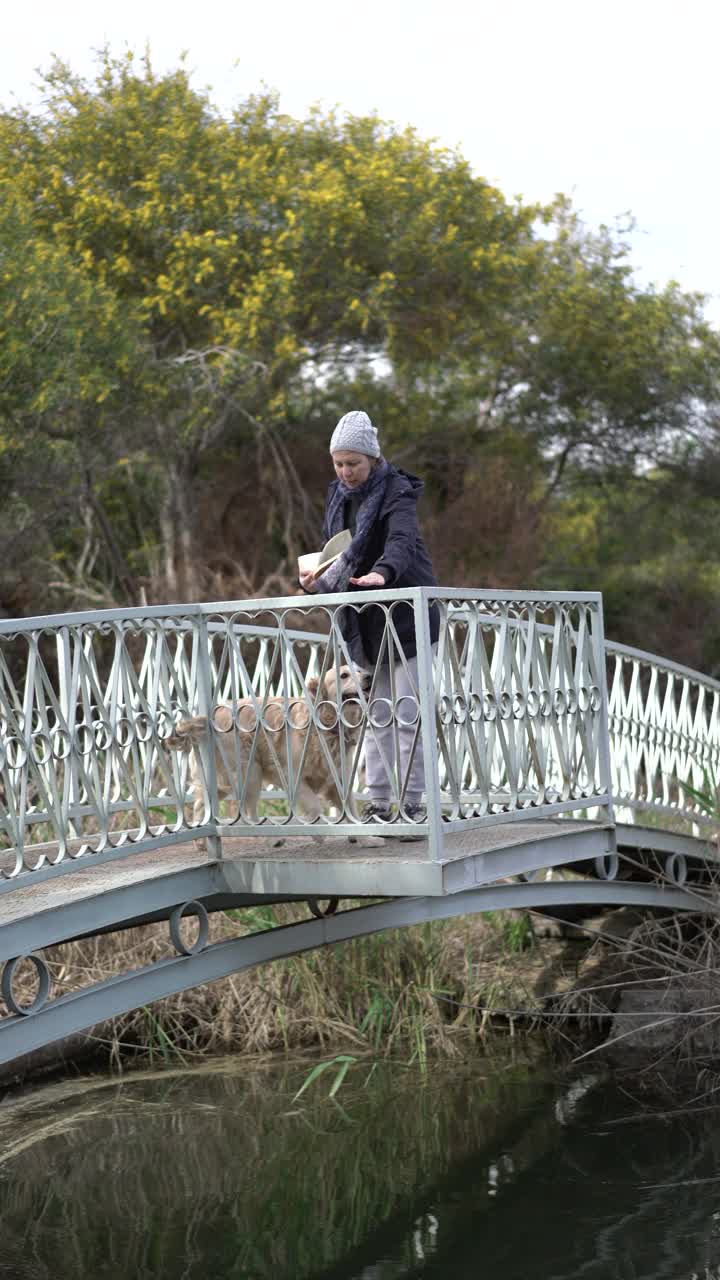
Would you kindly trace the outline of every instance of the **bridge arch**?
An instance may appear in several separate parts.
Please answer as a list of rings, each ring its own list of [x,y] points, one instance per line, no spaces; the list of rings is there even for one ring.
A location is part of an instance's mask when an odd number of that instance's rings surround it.
[[[0,622],[0,964],[70,939],[169,917],[190,900],[209,911],[259,902],[384,899],[279,929],[211,944],[133,974],[43,1001],[30,1013],[13,1012],[11,982],[5,983],[11,1011],[0,1020],[0,1062],[175,991],[272,959],[390,927],[499,908],[586,903],[714,912],[715,824],[698,797],[709,777],[720,777],[720,682],[652,655],[604,641],[600,595],[416,588],[339,596],[106,611]],[[353,660],[346,618],[367,607],[381,610],[385,624],[382,656],[411,679],[411,692],[378,697],[373,680],[342,686]],[[382,826],[362,820],[364,747],[375,736],[385,763],[393,819]],[[408,769],[419,752],[424,759],[426,812],[418,823],[407,812]],[[416,668],[399,640],[399,611],[412,611]],[[322,812],[307,814],[307,789],[322,770]],[[430,645],[429,611],[441,613],[440,643]],[[392,750],[402,733],[411,739],[410,754]]]

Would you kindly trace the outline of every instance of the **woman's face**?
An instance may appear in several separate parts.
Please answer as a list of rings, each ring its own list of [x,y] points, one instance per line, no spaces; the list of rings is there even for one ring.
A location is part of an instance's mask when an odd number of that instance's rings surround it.
[[[363,484],[369,477],[372,467],[372,459],[368,455],[344,450],[338,450],[331,455],[336,474],[343,483],[350,488],[356,488]]]

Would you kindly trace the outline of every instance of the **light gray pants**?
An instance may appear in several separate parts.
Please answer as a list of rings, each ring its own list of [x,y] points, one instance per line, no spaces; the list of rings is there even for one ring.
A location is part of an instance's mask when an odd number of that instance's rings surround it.
[[[385,805],[399,800],[404,788],[404,801],[409,804],[419,804],[425,787],[424,763],[419,705],[417,657],[406,659],[407,668],[400,662],[394,665],[392,691],[390,666],[376,668],[370,706],[370,718],[365,737],[366,782],[371,801]]]

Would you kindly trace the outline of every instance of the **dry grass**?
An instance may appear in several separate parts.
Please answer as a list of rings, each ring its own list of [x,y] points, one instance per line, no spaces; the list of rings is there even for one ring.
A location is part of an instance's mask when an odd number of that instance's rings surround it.
[[[520,980],[513,977],[506,960],[514,947],[514,931],[499,913],[491,919],[474,917],[394,930],[243,971],[237,975],[172,996],[93,1028],[91,1039],[102,1057],[117,1064],[138,1054],[146,1061],[179,1064],[210,1054],[241,1053],[258,1057],[281,1052],[347,1052],[397,1058],[422,1065],[431,1057],[460,1057],[489,1027],[488,1005],[515,1006],[529,997]],[[55,995],[75,990],[175,955],[166,924],[156,924],[49,948],[44,953],[53,976]],[[210,943],[308,918],[304,903],[218,913],[210,918]],[[34,978],[29,969],[18,974],[18,993],[28,999]]]
[[[555,1003],[555,1010],[568,1016],[562,1030],[575,1037],[594,1032],[595,1044],[582,1047],[580,1057],[595,1055],[625,1072],[637,1087],[687,1100],[706,1099],[720,1090],[720,920],[716,885],[704,889],[704,899],[698,895],[698,913],[646,914],[626,936],[600,936],[587,955],[579,984]]]

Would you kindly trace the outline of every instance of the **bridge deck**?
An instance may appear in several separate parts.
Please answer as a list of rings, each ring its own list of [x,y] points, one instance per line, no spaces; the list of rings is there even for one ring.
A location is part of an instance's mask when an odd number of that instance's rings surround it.
[[[95,865],[90,860],[73,863],[64,875],[34,883],[30,875],[16,888],[0,895],[0,956],[16,955],[14,938],[27,947],[26,927],[33,921],[34,947],[84,932],[91,918],[97,931],[119,921],[145,918],[194,897],[252,902],[259,899],[397,897],[436,896],[457,892],[505,877],[601,855],[608,850],[610,832],[601,824],[547,819],[533,822],[513,822],[446,835],[447,858],[441,863],[429,859],[427,840],[405,842],[391,837],[367,848],[343,838],[292,837],[279,847],[272,839],[260,837],[225,837],[222,861],[209,862],[207,853],[189,841]]]
[[[593,860],[612,852],[614,832],[601,822],[546,818],[447,832],[443,862],[431,861],[426,840],[407,842],[388,837],[367,848],[342,837],[292,837],[279,846],[271,837],[223,837],[221,861],[210,861],[206,852],[187,841],[140,853],[125,852],[114,860],[93,864],[90,858],[67,864],[66,873],[34,882],[31,877],[0,895],[0,960],[76,936],[165,917],[175,905],[201,897],[210,910],[269,901],[345,898],[436,898],[459,894],[552,867],[570,867],[581,873],[593,870]],[[643,849],[662,853],[667,834],[638,826],[618,826],[616,843],[632,868]],[[699,839],[677,835],[670,837],[673,847],[701,864],[718,863],[716,848]]]

